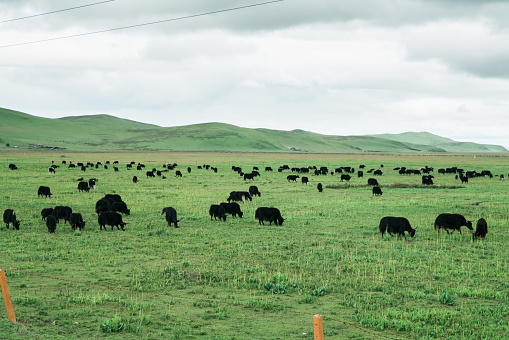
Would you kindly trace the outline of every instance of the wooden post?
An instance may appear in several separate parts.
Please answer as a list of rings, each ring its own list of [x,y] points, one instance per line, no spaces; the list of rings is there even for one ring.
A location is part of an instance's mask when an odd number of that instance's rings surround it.
[[[322,321],[322,315],[315,314],[313,318],[314,328],[314,339],[317,340],[324,340],[323,326]]]
[[[12,322],[16,322],[15,314],[14,311],[6,279],[5,273],[3,269],[0,269],[0,284],[3,296],[7,311],[9,321]]]

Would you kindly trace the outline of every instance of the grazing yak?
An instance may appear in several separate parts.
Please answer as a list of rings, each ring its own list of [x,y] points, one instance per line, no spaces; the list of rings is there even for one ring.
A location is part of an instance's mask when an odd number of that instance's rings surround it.
[[[301,180],[302,184],[306,184],[307,185],[309,181],[308,177],[305,177],[305,176],[301,178]]]
[[[182,175],[181,171],[177,170],[176,171],[175,173],[176,177],[182,177]]]
[[[150,177],[155,177],[154,173],[151,171],[146,171],[146,174],[147,178]]]
[[[403,217],[386,216],[380,220],[379,229],[382,235],[382,240],[386,230],[392,237],[394,233],[399,235],[397,237],[402,236],[406,239],[404,232],[408,232],[411,237],[415,237],[416,229],[413,229],[407,219]]]
[[[20,221],[18,219],[17,221],[16,215],[13,209],[6,209],[3,214],[3,220],[6,225],[7,230],[12,223],[13,228],[17,230],[19,230],[20,225]]]
[[[379,186],[379,184],[377,180],[378,179],[373,178],[369,178],[367,182],[369,186]]]
[[[107,194],[103,197],[110,200],[113,202],[121,202],[123,201],[120,195],[116,194]]]
[[[261,197],[261,194],[258,189],[257,186],[250,186],[248,190],[251,197],[252,197],[256,196]]]
[[[318,183],[317,185],[317,189],[320,193],[321,192],[323,191],[323,187],[322,183]]]
[[[452,233],[457,229],[461,235],[460,226],[466,226],[469,230],[473,230],[471,221],[467,221],[463,215],[457,214],[443,213],[438,216],[435,221],[434,225],[434,229],[440,231],[441,228],[445,229],[449,235],[450,234],[449,229],[452,229]]]
[[[340,181],[350,181],[351,177],[350,175],[346,174],[342,174],[340,178]]]
[[[82,215],[79,213],[73,213],[70,215],[69,222],[73,230],[80,229],[78,230],[83,230],[86,222],[84,221]]]
[[[57,220],[64,218],[64,224],[68,222],[71,214],[72,214],[72,208],[71,208],[68,206],[57,206],[54,208],[53,215]]]
[[[46,219],[46,224],[49,233],[54,233],[56,229],[56,224],[57,226],[58,220],[52,215],[48,215]]]
[[[485,238],[487,233],[488,233],[487,227],[487,223],[485,219],[483,218],[482,218],[477,221],[476,229],[472,236],[473,241],[474,241],[479,238]]]
[[[133,180],[132,178],[133,183],[138,183],[138,179],[137,176],[133,176]]]
[[[96,186],[96,182],[99,180],[95,178],[90,178],[92,179],[89,179],[88,183],[90,188],[94,188],[95,190]]]
[[[119,231],[121,228],[124,232],[126,223],[122,221],[122,216],[118,213],[117,212],[105,211],[106,212],[101,212],[99,216],[98,217],[98,222],[100,226],[100,231],[104,227],[105,231],[106,229],[106,225],[110,225],[112,230],[115,225]]]
[[[297,178],[301,177],[298,175],[288,175],[287,178],[288,182],[292,181],[296,182]]]
[[[180,220],[177,219],[177,211],[172,207],[166,207],[162,209],[162,213],[160,214],[165,214],[165,218],[169,227],[172,223],[176,229],[177,227],[178,229]]]
[[[422,185],[432,185],[434,184],[432,178],[434,178],[434,176],[430,175],[423,175],[422,178]]]
[[[243,179],[246,180],[253,180],[256,175],[252,173],[244,173],[243,175]]]
[[[54,209],[52,208],[44,208],[41,210],[41,214],[42,220],[45,220],[48,216],[53,215],[53,213]]]
[[[89,183],[85,181],[81,181],[78,183],[78,187],[77,187],[80,192],[85,191],[85,192],[89,192],[90,189],[89,184]]]
[[[221,219],[226,222],[226,212],[224,207],[220,205],[218,205],[212,204],[209,209],[209,213],[211,217],[211,221],[213,217],[216,221],[218,217],[220,221]]]
[[[269,207],[260,207],[256,210],[255,215],[255,220],[257,220],[260,224],[264,225],[264,221],[268,221],[270,225],[274,222],[276,226],[277,225],[282,225],[284,221],[279,210],[280,209]]]
[[[126,203],[122,201],[120,202],[113,202],[113,204],[111,206],[111,211],[119,212],[124,214],[126,215],[130,215],[130,209],[128,209]]]
[[[113,202],[111,200],[104,198],[102,198],[96,202],[95,208],[95,212],[99,215],[101,212],[110,211],[111,211]]]
[[[38,189],[38,196],[43,196],[52,198],[51,197],[52,195],[50,191],[50,188],[46,186],[40,186]]]
[[[372,188],[372,192],[373,196],[382,196],[383,194],[381,188],[379,186],[375,186]]]
[[[237,214],[241,219],[243,217],[243,213],[240,208],[240,206],[237,202],[227,203],[224,202],[219,204],[222,206],[227,214],[229,214],[236,218]]]
[[[248,198],[251,202],[252,200],[252,198],[249,192],[241,191],[232,191],[227,199],[227,202],[230,203],[230,201],[246,201]]]

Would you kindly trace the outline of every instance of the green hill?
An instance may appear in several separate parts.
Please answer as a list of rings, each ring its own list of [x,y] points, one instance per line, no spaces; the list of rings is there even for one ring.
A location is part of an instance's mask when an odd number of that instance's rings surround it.
[[[105,126],[127,128],[140,128],[159,127],[156,125],[148,124],[120,118],[104,114],[100,114],[96,115],[74,116],[59,118],[58,120],[69,122],[89,124]]]
[[[433,146],[437,148],[442,149],[447,152],[464,152],[466,149],[469,152],[507,152],[507,149],[499,145],[483,144],[478,144],[470,142],[458,142],[451,139],[442,137],[426,132],[406,132],[399,134],[384,134],[372,135],[375,137],[383,138],[391,140],[398,141],[405,143],[421,144],[424,145]]]
[[[208,123],[174,127],[163,127],[105,115],[94,115],[53,119],[38,117],[16,111],[0,108],[0,141],[2,148],[8,143],[21,148],[38,147],[50,147],[77,150],[195,151],[292,152],[334,153],[355,152],[507,152],[505,148],[498,146],[456,142],[452,140],[426,133],[407,133],[399,135],[361,136],[328,136],[301,130],[287,131],[243,128],[223,123]]]

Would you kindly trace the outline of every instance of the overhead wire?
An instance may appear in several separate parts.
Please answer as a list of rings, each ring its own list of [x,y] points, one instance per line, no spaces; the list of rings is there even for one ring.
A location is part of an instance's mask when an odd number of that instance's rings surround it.
[[[26,16],[17,18],[0,21],[0,24],[3,23],[26,19],[41,16],[57,13],[67,11],[78,9],[91,6],[102,4],[115,1],[116,0],[104,0],[106,1],[102,1],[74,7],[57,10],[52,11],[43,13]]]
[[[230,8],[219,10],[196,14],[179,17],[144,23],[114,28],[97,31],[82,33],[71,35],[52,38],[20,43],[6,45],[0,46],[0,48],[4,48],[25,45],[59,40],[72,38],[91,35],[115,31],[134,28],[145,26],[158,24],[168,22],[181,20],[193,18],[203,16],[226,12],[238,10],[253,7],[271,4],[284,1],[285,0],[274,0],[265,2],[253,4]]]

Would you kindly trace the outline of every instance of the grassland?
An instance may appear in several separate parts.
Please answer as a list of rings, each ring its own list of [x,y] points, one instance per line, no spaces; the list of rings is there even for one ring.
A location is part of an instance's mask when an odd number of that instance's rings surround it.
[[[411,132],[398,135],[363,136],[330,136],[307,132],[302,130],[288,131],[273,130],[261,128],[257,129],[250,129],[222,123],[209,123],[170,127],[162,127],[104,115],[79,116],[56,119],[41,118],[24,113],[0,108],[0,141],[2,148],[6,144],[24,149],[28,148],[30,144],[62,148],[69,150],[87,150],[102,151],[106,150],[149,151],[216,151],[247,152],[298,152],[314,153],[377,152],[508,152],[505,148],[495,145],[456,142],[452,140],[427,133],[417,133]]]
[[[439,176],[437,168],[456,166],[478,171],[489,169],[495,174],[509,174],[509,158],[504,155],[395,155],[367,154],[357,155],[248,153],[82,152],[7,150],[0,154],[0,209],[13,208],[22,221],[20,230],[0,228],[1,268],[5,270],[18,322],[8,323],[5,310],[0,309],[0,333],[2,339],[123,339],[128,338],[159,339],[313,339],[313,314],[323,314],[326,339],[505,339],[509,331],[508,187],[509,183],[496,178],[475,178],[463,186],[451,175]],[[383,166],[384,175],[378,178],[384,193],[383,197],[373,197],[365,179],[352,178],[348,185],[340,182],[338,176],[309,176],[310,184],[290,183],[285,179],[289,172],[263,172],[265,165],[277,169],[283,163],[295,168],[310,165],[333,167],[366,165],[367,169]],[[100,231],[93,205],[106,193],[119,193],[131,209],[126,231]],[[489,232],[486,240],[473,242],[469,230],[449,235],[432,230],[434,219],[441,212],[461,213],[473,221],[483,216],[488,222]],[[250,184],[259,186],[262,196],[240,205],[245,214],[243,219],[228,217],[227,222],[211,221],[207,207],[225,201],[231,190],[246,190]],[[61,222],[54,234],[49,234],[39,215],[41,208],[68,205],[88,219],[85,231],[75,232]],[[407,217],[418,233],[414,239],[381,238],[378,228],[379,219],[388,215]],[[77,162],[120,161],[119,171],[89,168],[86,172],[61,166],[54,175],[47,172],[52,160],[60,166],[62,160]],[[145,171],[127,170],[125,164],[131,161],[144,163],[148,169],[161,169],[166,162],[176,162],[185,176],[177,179],[171,171],[164,178],[145,178]],[[401,176],[391,169],[397,166],[416,168],[427,165],[435,168],[435,186],[421,187],[419,176]],[[254,212],[258,206],[277,206],[285,219],[283,226],[259,225],[254,219]],[[180,229],[168,227],[160,213],[164,206],[174,206],[182,219]],[[232,164],[249,170],[258,165],[262,175],[248,184],[231,170]],[[97,188],[88,193],[78,193],[76,180],[80,177],[100,179]],[[38,185],[48,185],[54,194],[52,198],[37,198]],[[196,168],[203,163],[218,167],[218,173]],[[315,189],[319,181],[326,189],[321,194]],[[15,163],[19,169],[14,171],[8,169],[8,163]],[[140,177],[140,183],[133,185],[132,175]]]

